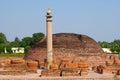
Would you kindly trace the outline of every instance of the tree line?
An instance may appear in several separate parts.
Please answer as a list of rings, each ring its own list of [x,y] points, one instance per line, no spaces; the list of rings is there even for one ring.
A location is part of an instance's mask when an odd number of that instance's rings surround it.
[[[4,33],[0,32],[0,53],[4,53],[5,47],[7,51],[7,52],[11,53],[12,52],[11,49],[13,47],[24,47],[25,48],[25,52],[29,50],[36,42],[40,40],[45,36],[42,32],[34,33],[33,32],[32,37],[25,37],[22,39],[21,40],[17,37],[13,40],[15,41],[10,42],[8,41]],[[113,53],[115,51],[120,52],[120,40],[118,39],[119,40],[115,40],[111,42],[103,41],[99,41],[98,44],[103,48],[110,48],[110,49]]]
[[[98,42],[101,47],[104,48],[108,48],[113,52],[118,51],[116,52],[120,52],[120,40],[118,39],[116,40],[115,40],[111,42],[101,41],[103,42],[100,41]]]
[[[25,37],[22,39],[21,40],[17,37],[15,37],[14,41],[11,42],[7,40],[7,39],[4,33],[0,32],[0,53],[4,53],[5,47],[8,53],[10,53],[12,52],[11,48],[14,47],[24,47],[25,51],[25,52],[29,50],[35,43],[42,39],[45,35],[41,32],[36,33],[32,34],[32,37]]]

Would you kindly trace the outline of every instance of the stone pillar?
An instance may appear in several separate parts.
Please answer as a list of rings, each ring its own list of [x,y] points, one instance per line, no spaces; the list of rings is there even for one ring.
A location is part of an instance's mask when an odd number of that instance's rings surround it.
[[[52,14],[51,16],[52,12],[51,9],[48,9],[46,16],[46,28],[47,42],[47,67],[49,71],[50,65],[51,65],[53,61],[53,57],[52,46]]]

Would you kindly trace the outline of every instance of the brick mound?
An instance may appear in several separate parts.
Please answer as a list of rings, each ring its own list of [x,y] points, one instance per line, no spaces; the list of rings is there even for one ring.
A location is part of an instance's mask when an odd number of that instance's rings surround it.
[[[98,45],[96,41],[89,37],[85,35],[70,33],[59,33],[57,34],[53,34],[53,56],[57,63],[59,64],[61,60],[65,59],[71,61],[69,62],[74,62],[82,60],[88,61],[89,64],[92,65],[104,64],[104,59],[102,59],[105,54],[104,53],[100,46]],[[46,37],[44,38],[38,42],[28,51],[24,57],[25,60],[36,60],[42,62],[46,59]]]

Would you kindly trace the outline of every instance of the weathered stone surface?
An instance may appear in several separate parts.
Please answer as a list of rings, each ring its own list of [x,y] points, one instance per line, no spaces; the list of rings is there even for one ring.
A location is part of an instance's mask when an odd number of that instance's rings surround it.
[[[109,66],[114,64],[114,61],[109,59],[107,60],[106,61],[106,65],[108,65]]]
[[[25,64],[25,60],[21,59],[11,59],[11,64]]]
[[[65,68],[71,68],[75,69],[78,68],[78,63],[67,63],[66,65],[65,63]]]
[[[57,64],[54,64],[50,65],[50,70],[58,70],[58,65]]]
[[[38,62],[34,61],[27,61],[27,71],[30,72],[37,72],[38,66]]]
[[[27,69],[25,64],[7,64],[9,65],[5,65],[3,69],[5,70],[12,71],[26,71],[26,69]]]
[[[43,70],[41,73],[42,76],[60,76],[60,70]]]
[[[114,73],[118,73],[116,72],[120,70],[120,65],[116,65],[104,66],[101,65],[97,67],[97,72],[104,74],[107,73],[111,74]]]
[[[92,69],[93,71],[97,72],[97,66],[93,66]]]
[[[82,76],[88,75],[88,71],[84,70],[83,69],[80,73],[81,77]]]
[[[39,66],[40,68],[44,68],[48,66],[47,65],[45,62],[39,62]]]
[[[25,71],[0,71],[0,75],[25,75],[26,73]],[[1,79],[1,80],[4,80],[4,79]],[[10,80],[10,79],[7,79],[7,80]],[[6,79],[5,79],[6,80]]]
[[[120,75],[120,70],[118,70],[117,73],[117,75]]]
[[[112,70],[110,69],[102,69],[101,73],[104,74],[112,74]]]
[[[106,69],[106,66],[100,65],[98,66],[97,67],[97,72],[102,73],[103,69]]]
[[[114,62],[112,63],[115,64],[120,65],[120,61],[117,54],[113,54],[110,56],[110,60]]]
[[[72,72],[66,71],[62,71],[62,76],[79,76],[81,75],[77,72]]]
[[[59,64],[60,68],[64,68],[67,63],[69,63],[69,60],[62,59],[60,62],[60,66]]]
[[[1,59],[0,62],[0,67],[1,69],[4,65],[11,64],[11,60],[9,59]]]
[[[72,69],[74,68],[65,68],[61,69],[61,74],[59,75],[64,76],[80,76],[80,70],[76,68]]]
[[[78,63],[78,68],[83,69],[88,69],[88,67],[89,67],[87,62],[85,61],[81,61],[79,62]]]

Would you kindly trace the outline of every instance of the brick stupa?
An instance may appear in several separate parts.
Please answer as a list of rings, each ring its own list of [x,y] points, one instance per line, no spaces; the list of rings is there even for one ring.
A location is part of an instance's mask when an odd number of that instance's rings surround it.
[[[80,60],[87,61],[89,64],[89,66],[101,65],[105,64],[105,60],[104,59],[106,58],[104,58],[106,54],[104,53],[102,49],[98,44],[96,41],[89,37],[85,35],[70,33],[60,33],[56,34],[53,34],[53,58],[59,66],[60,61],[63,60],[67,60],[71,62],[77,62],[82,61]],[[24,57],[25,60],[36,60],[40,62],[44,62],[47,57],[47,48],[46,50],[47,44],[46,44],[47,42],[46,37],[43,38],[43,39],[38,42],[28,51]]]

